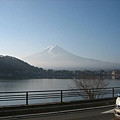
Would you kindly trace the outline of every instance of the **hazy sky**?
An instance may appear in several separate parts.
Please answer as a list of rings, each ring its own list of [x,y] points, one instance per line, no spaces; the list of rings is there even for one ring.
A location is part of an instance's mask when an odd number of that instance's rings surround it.
[[[0,55],[11,55],[20,58],[27,56],[40,51],[51,45],[57,45],[63,48],[72,53],[82,57],[89,58],[118,63],[120,63],[120,0],[0,0]]]

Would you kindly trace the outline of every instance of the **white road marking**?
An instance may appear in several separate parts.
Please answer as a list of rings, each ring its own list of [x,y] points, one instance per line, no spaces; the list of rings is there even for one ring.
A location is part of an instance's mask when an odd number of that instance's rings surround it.
[[[109,110],[101,113],[104,113],[102,114],[110,113],[114,113],[114,109]]]

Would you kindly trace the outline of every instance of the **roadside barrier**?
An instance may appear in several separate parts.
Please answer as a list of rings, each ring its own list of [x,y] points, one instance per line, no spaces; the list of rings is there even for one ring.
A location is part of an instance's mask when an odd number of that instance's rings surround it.
[[[74,101],[87,99],[87,100],[103,98],[112,98],[117,96],[117,93],[120,93],[120,87],[116,87],[112,88],[110,87],[108,88],[102,88],[86,89],[79,89],[59,90],[55,90],[39,91],[27,91],[11,92],[0,92],[0,106],[14,105],[18,105],[22,104],[26,105],[42,103],[48,103],[59,102]]]

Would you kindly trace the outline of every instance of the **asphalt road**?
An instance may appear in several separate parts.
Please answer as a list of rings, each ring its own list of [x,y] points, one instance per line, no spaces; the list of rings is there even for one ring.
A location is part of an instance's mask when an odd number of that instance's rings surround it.
[[[119,120],[115,118],[113,112],[114,106],[103,106],[101,107],[97,107],[91,108],[81,109],[71,110],[65,111],[53,112],[45,113],[33,114],[21,116],[16,116],[12,117],[14,116],[4,118],[0,118],[0,120],[4,119],[5,120]]]

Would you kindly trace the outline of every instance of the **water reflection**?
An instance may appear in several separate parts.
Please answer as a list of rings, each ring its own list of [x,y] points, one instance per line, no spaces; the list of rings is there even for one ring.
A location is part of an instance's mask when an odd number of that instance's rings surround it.
[[[120,80],[120,76],[112,76],[112,79],[115,80]]]
[[[76,86],[74,82],[74,80],[70,79],[27,79],[23,80],[0,80],[0,91],[3,92],[1,91],[5,92],[12,91],[12,92],[17,91],[34,91],[49,90],[61,90],[70,89],[70,87],[74,87],[75,88]],[[105,79],[105,82],[108,83],[109,83],[107,87],[119,87],[120,81],[117,79],[111,80],[113,79]]]

